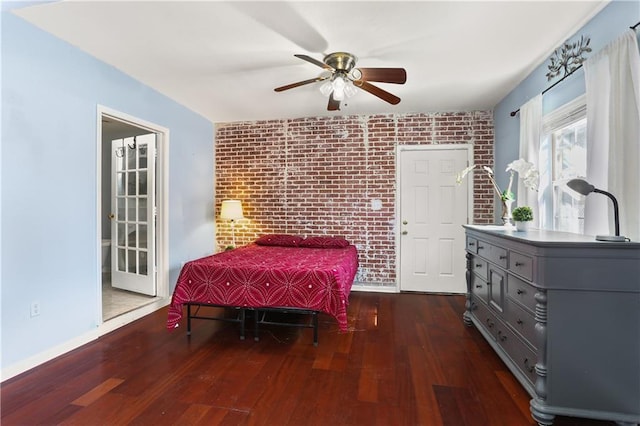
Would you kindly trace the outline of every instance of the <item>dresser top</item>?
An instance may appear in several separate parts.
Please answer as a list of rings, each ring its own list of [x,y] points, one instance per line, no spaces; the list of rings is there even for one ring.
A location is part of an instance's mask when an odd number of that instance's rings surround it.
[[[600,248],[608,247],[613,248],[617,248],[640,249],[640,242],[613,242],[597,241],[594,236],[585,235],[563,232],[534,229],[530,229],[526,231],[518,231],[514,228],[508,228],[498,225],[462,225],[465,229],[479,232],[540,247],[563,247],[574,246]]]

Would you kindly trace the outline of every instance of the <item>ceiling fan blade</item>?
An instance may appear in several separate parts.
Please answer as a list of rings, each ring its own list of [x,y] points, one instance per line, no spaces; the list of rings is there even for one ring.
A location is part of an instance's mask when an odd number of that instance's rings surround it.
[[[358,87],[380,98],[389,103],[394,105],[398,104],[401,100],[400,98],[363,80],[356,80],[352,83]]]
[[[403,68],[356,68],[361,74],[359,79],[367,81],[383,82],[387,83],[404,84],[406,81],[406,70]]]
[[[309,84],[320,81],[326,80],[330,76],[321,76],[323,77],[319,77],[302,81],[275,88],[274,91],[279,92],[294,88],[308,84]]]
[[[328,111],[335,111],[340,110],[340,102],[339,100],[335,100],[333,96],[333,92],[332,92],[329,98],[329,100],[327,108]]]
[[[306,51],[321,53],[325,51],[328,46],[328,42],[324,38],[296,9],[293,5],[283,2],[252,2],[239,1],[237,2],[229,2],[230,6],[235,8],[240,12],[252,18],[257,22],[261,24],[294,43]]]
[[[320,67],[327,70],[334,71],[334,68],[318,60],[307,55],[301,54],[295,54],[294,56],[298,58],[302,59]]]

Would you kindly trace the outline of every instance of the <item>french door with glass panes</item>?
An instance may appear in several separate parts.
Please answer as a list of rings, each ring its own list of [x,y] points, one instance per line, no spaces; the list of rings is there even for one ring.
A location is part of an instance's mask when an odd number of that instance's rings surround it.
[[[112,205],[111,242],[112,286],[118,288],[152,296],[156,296],[155,239],[155,166],[156,134],[147,134],[112,141]]]

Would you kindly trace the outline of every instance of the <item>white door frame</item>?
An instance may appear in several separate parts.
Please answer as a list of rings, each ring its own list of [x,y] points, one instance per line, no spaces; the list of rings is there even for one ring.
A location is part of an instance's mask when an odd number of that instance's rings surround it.
[[[397,145],[395,154],[396,166],[396,181],[395,208],[395,225],[394,229],[395,237],[396,267],[396,274],[395,291],[400,293],[400,264],[401,258],[400,247],[401,227],[399,226],[400,216],[400,203],[401,183],[400,178],[401,174],[400,165],[400,156],[402,151],[422,151],[445,150],[467,150],[467,165],[473,164],[474,156],[474,146],[471,144],[436,144],[424,145],[410,144],[408,145]],[[469,174],[467,177],[470,190],[467,195],[468,199],[467,224],[472,222],[474,208],[473,201],[473,174]]]
[[[96,139],[97,165],[96,194],[97,216],[96,235],[97,243],[96,269],[97,294],[97,315],[96,322],[99,335],[105,334],[144,316],[170,303],[169,289],[168,232],[168,204],[169,138],[169,129],[110,108],[97,104],[97,132]],[[158,134],[157,142],[156,179],[156,198],[157,214],[156,218],[157,294],[157,300],[140,308],[110,320],[103,321],[102,314],[101,238],[102,200],[101,202],[102,180],[102,121],[103,117],[129,124],[149,131]]]

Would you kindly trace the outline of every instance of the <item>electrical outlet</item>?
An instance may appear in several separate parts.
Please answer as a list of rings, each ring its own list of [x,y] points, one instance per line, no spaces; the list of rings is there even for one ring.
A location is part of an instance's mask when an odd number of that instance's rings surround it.
[[[35,317],[40,315],[40,303],[37,301],[35,301],[31,303],[30,311],[30,315],[31,317]]]

